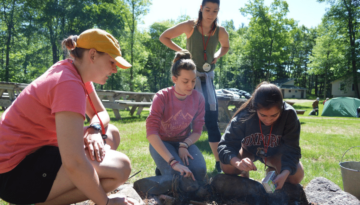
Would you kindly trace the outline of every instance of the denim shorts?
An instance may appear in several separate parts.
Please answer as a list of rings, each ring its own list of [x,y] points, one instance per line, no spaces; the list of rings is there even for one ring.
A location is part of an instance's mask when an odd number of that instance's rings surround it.
[[[43,146],[35,152],[29,155],[12,170],[6,173],[0,174],[0,198],[10,203],[19,204],[31,204],[45,202],[51,190],[53,183],[62,164],[62,163],[58,147],[50,146]]]

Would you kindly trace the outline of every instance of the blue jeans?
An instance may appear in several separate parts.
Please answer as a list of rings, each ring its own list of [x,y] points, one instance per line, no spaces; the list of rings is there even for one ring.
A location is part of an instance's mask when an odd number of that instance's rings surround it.
[[[192,144],[188,149],[188,150],[190,154],[194,159],[189,158],[189,165],[187,166],[191,171],[198,182],[202,182],[204,180],[206,173],[206,164],[203,156],[201,152],[196,145]],[[171,168],[171,167],[157,152],[150,143],[149,147],[150,153],[152,157],[155,162],[157,167],[160,171],[162,175],[175,175],[175,174],[179,175],[179,172],[178,172]],[[163,142],[165,146],[177,161],[182,165],[184,165],[178,154],[178,142],[169,142],[163,141]]]
[[[201,84],[203,93],[205,100],[205,125],[208,131],[208,138],[209,142],[219,142],[221,138],[221,135],[218,124],[218,104],[217,99],[215,96],[216,102],[216,111],[212,111],[210,110],[210,106],[208,102],[207,93],[206,84],[207,83],[202,81]],[[215,93],[213,94],[216,96],[215,92],[215,88],[211,91]]]

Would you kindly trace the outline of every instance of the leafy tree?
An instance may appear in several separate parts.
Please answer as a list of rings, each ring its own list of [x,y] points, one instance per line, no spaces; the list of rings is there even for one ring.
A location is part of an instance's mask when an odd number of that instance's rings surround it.
[[[351,65],[349,72],[354,76],[353,81],[355,89],[356,96],[360,99],[360,93],[358,87],[359,80],[357,79],[358,67],[359,52],[356,51],[360,44],[360,42],[355,40],[359,39],[359,30],[358,26],[360,19],[360,0],[318,0],[318,2],[328,2],[331,6],[330,10],[325,14],[326,18],[331,19],[338,31],[343,30],[342,35],[338,36],[341,38],[347,38],[346,56]]]
[[[2,32],[2,42],[5,43],[1,45],[6,45],[5,52],[5,72],[4,79],[7,83],[9,81],[10,77],[9,72],[10,74],[10,61],[11,43],[13,39],[14,35],[16,35],[17,32],[16,27],[19,26],[20,21],[21,21],[19,16],[21,12],[21,8],[23,7],[23,1],[19,0],[2,0],[1,5],[2,3],[2,21],[6,24],[1,26],[5,28],[5,32]],[[2,52],[4,52],[4,48],[2,48]]]
[[[150,4],[151,6],[151,1],[149,0],[125,0],[128,5],[129,5],[130,9],[130,15],[127,19],[127,24],[130,30],[131,34],[130,42],[131,64],[133,64],[134,58],[134,46],[136,35],[135,37],[137,23],[140,21],[142,16],[146,15],[149,9]],[[133,91],[133,67],[131,67],[130,70],[130,90]]]
[[[336,71],[341,67],[341,62],[345,61],[344,57],[343,52],[344,47],[341,42],[338,38],[338,34],[335,29],[331,22],[327,22],[325,18],[323,22],[318,29],[319,36],[316,40],[316,44],[313,49],[313,54],[310,58],[311,62],[308,66],[312,68],[309,72],[324,76],[323,88],[324,94],[324,98],[326,98],[326,92],[328,88],[329,81]]]
[[[284,49],[289,43],[289,37],[288,33],[296,24],[294,20],[285,18],[288,11],[288,5],[286,1],[276,0],[272,3],[270,7],[265,6],[263,0],[250,0],[245,6],[246,7],[239,9],[244,16],[251,15],[251,19],[249,24],[249,28],[247,32],[244,36],[247,40],[244,48],[250,62],[249,66],[252,70],[254,80],[253,81],[253,86],[258,83],[254,79],[264,79],[264,73],[265,75],[265,80],[269,81],[271,78],[271,74],[276,74],[276,65],[281,65],[282,62],[288,59],[288,53],[286,49]]]

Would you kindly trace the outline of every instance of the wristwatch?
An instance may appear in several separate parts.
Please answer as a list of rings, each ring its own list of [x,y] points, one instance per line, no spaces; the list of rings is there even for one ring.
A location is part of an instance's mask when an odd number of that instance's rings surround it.
[[[101,127],[100,124],[96,123],[92,124],[88,127],[91,128],[92,128],[98,131],[101,131]]]
[[[102,131],[101,126],[99,123],[95,123],[93,124],[92,124],[88,127],[91,128],[92,128],[98,131],[100,131],[103,141],[104,140],[104,144],[106,144],[106,140],[105,139],[107,139],[107,135],[106,134],[102,134],[101,131]]]

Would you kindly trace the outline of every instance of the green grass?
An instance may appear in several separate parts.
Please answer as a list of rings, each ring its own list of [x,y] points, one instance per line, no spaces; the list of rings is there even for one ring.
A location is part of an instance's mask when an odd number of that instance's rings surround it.
[[[342,117],[321,117],[322,107],[323,109],[322,101],[319,102],[319,116],[307,116],[312,109],[312,102],[297,102],[293,105],[295,109],[307,110],[303,115],[298,115],[301,123],[301,135],[300,144],[302,151],[302,155],[301,162],[303,163],[305,171],[305,177],[301,184],[305,186],[313,179],[317,177],[323,177],[327,178],[343,188],[340,168],[339,163],[344,152],[351,147],[360,145],[358,135],[360,131],[359,123],[360,119],[356,118]],[[145,177],[154,176],[155,164],[149,153],[149,144],[146,138],[146,134],[145,121],[148,114],[148,110],[143,111],[141,116],[130,116],[128,111],[121,111],[122,120],[116,120],[112,110],[108,110],[111,119],[111,123],[118,127],[121,135],[121,143],[118,150],[126,154],[132,160],[132,174],[142,171],[128,181],[132,182]],[[196,144],[202,152],[206,161],[208,173],[208,177],[214,176],[217,173],[214,171],[215,161],[207,140],[207,132],[203,132],[200,139]],[[360,147],[351,150],[346,154],[343,161],[360,161]],[[256,162],[258,168],[258,172],[251,172],[250,177],[256,180],[261,180],[264,176],[263,164]],[[0,205],[5,205],[5,203],[0,201]]]

